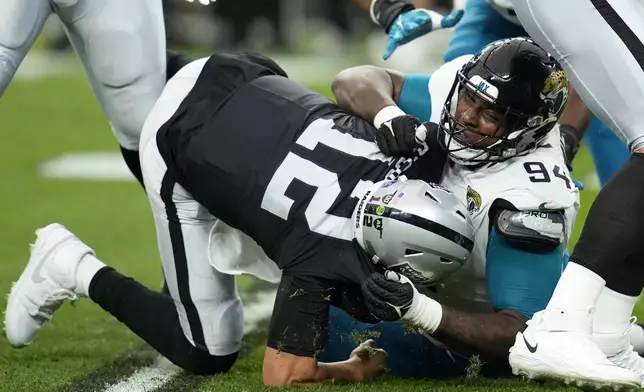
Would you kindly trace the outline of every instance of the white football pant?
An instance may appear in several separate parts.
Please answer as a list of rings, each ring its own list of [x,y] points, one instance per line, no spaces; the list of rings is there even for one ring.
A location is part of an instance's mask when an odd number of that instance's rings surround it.
[[[158,244],[167,286],[176,306],[181,326],[186,337],[192,344],[214,355],[224,356],[239,351],[243,332],[243,314],[242,303],[237,291],[235,276],[217,271],[209,262],[209,247],[210,233],[218,220],[193,199],[191,195],[172,178],[158,149],[156,141],[156,133],[172,116],[193,87],[206,60],[202,59],[191,63],[178,72],[169,82],[151,111],[144,125],[139,152],[146,191],[151,205],[156,227]]]
[[[164,20],[161,0],[1,0],[0,5],[0,96],[4,92],[22,61],[39,35],[48,17],[53,13],[58,15],[74,48],[81,59],[93,91],[110,123],[120,146],[130,150],[137,150],[140,135],[144,121],[164,86],[166,65]]]
[[[640,0],[512,0],[515,10],[524,28],[536,42],[560,61],[573,85],[590,110],[602,120],[632,150],[644,146],[644,2]]]

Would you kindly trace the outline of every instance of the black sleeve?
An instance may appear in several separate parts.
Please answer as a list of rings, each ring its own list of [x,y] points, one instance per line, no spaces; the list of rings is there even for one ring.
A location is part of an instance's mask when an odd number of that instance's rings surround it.
[[[293,275],[283,275],[278,290],[269,330],[267,346],[278,351],[304,357],[315,357],[323,348],[328,328],[329,308],[331,304],[331,293],[333,289],[333,284],[324,279],[309,276]]]

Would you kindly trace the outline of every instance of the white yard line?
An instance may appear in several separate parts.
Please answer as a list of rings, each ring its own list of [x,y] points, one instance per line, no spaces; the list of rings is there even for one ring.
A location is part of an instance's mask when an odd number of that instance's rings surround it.
[[[104,392],[150,392],[161,387],[169,381],[181,371],[162,357],[156,361],[154,366],[144,367],[134,372],[130,377],[108,387]],[[253,301],[244,307],[244,335],[252,332],[257,328],[260,322],[270,317],[276,293],[273,289],[272,291],[258,292],[252,297]]]

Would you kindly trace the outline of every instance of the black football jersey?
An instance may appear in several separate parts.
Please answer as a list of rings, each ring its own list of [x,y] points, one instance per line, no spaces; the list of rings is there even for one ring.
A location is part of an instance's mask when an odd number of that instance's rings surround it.
[[[356,259],[355,250],[351,242],[355,224],[351,218],[360,197],[377,181],[396,178],[401,174],[435,183],[443,170],[440,164],[422,164],[423,160],[432,160],[432,151],[420,150],[422,156],[411,159],[396,159],[383,156],[375,143],[375,129],[371,124],[342,110],[330,100],[279,74],[264,73],[227,87],[221,92],[222,66],[210,58],[196,85],[173,117],[158,133],[157,142],[161,153],[177,181],[217,218],[251,236],[283,270],[300,267],[305,274],[310,265],[326,264],[329,276],[337,272],[348,280],[363,279],[370,271],[369,267],[359,267],[359,271],[340,273],[342,267]],[[208,72],[219,72],[214,81]]]

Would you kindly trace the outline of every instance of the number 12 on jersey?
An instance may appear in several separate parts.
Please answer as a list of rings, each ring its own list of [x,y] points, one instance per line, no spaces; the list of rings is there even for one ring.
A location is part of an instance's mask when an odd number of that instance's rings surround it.
[[[341,194],[341,189],[337,174],[311,161],[289,152],[285,159],[277,169],[267,187],[262,201],[261,208],[287,221],[294,201],[285,195],[287,188],[296,179],[317,188],[304,212],[305,218],[311,231],[320,234],[340,239],[349,240],[353,238],[352,222],[350,218],[333,215],[328,212]],[[313,151],[318,144],[323,144],[342,153],[371,160],[388,161],[386,157],[380,152],[375,143],[355,138],[349,134],[340,132],[333,128],[334,124],[332,120],[318,119],[310,124],[299,137],[295,143]],[[349,195],[356,200],[373,186],[373,182],[360,180]]]

